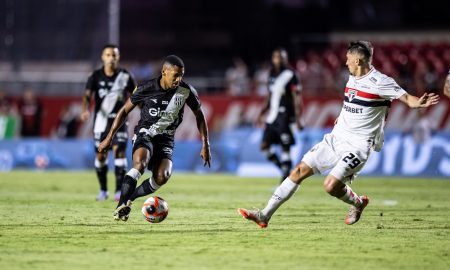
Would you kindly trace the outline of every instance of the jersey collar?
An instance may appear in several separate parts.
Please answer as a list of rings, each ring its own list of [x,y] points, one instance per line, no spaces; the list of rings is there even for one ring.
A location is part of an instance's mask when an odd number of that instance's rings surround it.
[[[359,80],[363,79],[372,73],[375,69],[372,65],[371,68],[369,71],[369,72],[362,76],[358,78],[355,76],[354,75],[355,80]]]

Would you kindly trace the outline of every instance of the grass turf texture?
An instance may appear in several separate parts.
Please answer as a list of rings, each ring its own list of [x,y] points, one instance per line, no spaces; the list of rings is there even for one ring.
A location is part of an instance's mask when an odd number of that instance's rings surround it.
[[[267,229],[261,230],[254,224],[242,219],[236,212],[237,207],[263,207],[278,180],[266,179],[238,178],[230,175],[211,175],[175,174],[167,184],[157,194],[168,201],[170,209],[168,218],[161,224],[149,224],[141,217],[140,208],[145,198],[139,198],[135,203],[130,219],[127,223],[113,221],[111,214],[115,206],[114,201],[94,202],[98,186],[93,172],[16,172],[0,174],[0,269],[164,269],[393,269],[450,269],[450,181],[410,179],[371,179],[361,176],[352,186],[357,193],[370,195],[371,201],[360,221],[352,226],[344,225],[344,219],[349,206],[326,194],[322,189],[321,178],[314,178],[304,183],[298,193],[276,213]],[[397,201],[395,206],[385,204],[384,200]],[[109,185],[113,186],[113,175],[109,174]]]

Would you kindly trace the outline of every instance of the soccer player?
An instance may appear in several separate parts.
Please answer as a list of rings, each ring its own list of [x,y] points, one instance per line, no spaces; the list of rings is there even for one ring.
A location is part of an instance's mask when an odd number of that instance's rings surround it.
[[[131,210],[131,204],[137,198],[153,193],[168,181],[172,172],[172,154],[174,146],[174,135],[177,128],[182,121],[185,103],[193,111],[201,137],[202,143],[200,155],[204,162],[204,166],[210,166],[211,158],[207,125],[197,92],[192,86],[182,81],[185,69],[183,61],[175,55],[170,55],[165,58],[160,76],[140,84],[118,113],[107,136],[101,143],[99,147],[100,152],[106,151],[110,146],[116,133],[125,121],[128,114],[137,106],[141,109],[141,118],[135,129],[135,134],[133,140],[133,168],[129,170],[124,179],[121,191],[121,196],[117,207],[113,215],[115,220],[127,221]],[[144,180],[140,186],[136,188],[137,182],[147,168],[152,171],[152,177]]]
[[[383,130],[387,114],[392,100],[398,99],[406,104],[411,108],[425,108],[438,103],[439,95],[425,93],[421,98],[409,94],[404,90],[391,78],[377,71],[371,64],[371,60],[373,52],[371,43],[365,41],[350,42],[346,55],[347,59],[346,64],[350,72],[350,76],[345,89],[345,97],[341,112],[331,133],[325,135],[322,141],[314,146],[304,156],[302,161],[292,170],[290,174],[276,190],[263,210],[250,211],[242,208],[238,209],[239,213],[245,218],[256,222],[261,228],[265,228],[275,211],[297,191],[303,180],[316,173],[322,173],[329,169],[331,169],[324,182],[324,188],[326,192],[350,205],[350,209],[345,219],[345,223],[349,225],[356,223],[361,217],[362,212],[369,202],[369,198],[365,196],[358,196],[348,185],[363,167],[372,151],[380,151],[383,144]]]
[[[101,58],[104,65],[99,69],[94,71],[87,81],[83,102],[82,112],[80,118],[83,122],[89,119],[89,106],[91,101],[91,97],[94,96],[95,106],[94,124],[93,129],[96,152],[95,167],[100,187],[100,191],[96,199],[98,201],[103,201],[107,199],[109,195],[107,188],[107,175],[108,171],[107,160],[108,152],[101,152],[97,150],[100,143],[106,136],[119,110],[122,106],[135,87],[134,80],[128,71],[118,67],[120,56],[118,47],[112,44],[108,44],[103,47]],[[127,169],[127,161],[125,156],[128,137],[127,128],[127,123],[118,131],[113,144],[116,184],[115,200],[119,201],[122,182]]]
[[[450,98],[450,69],[449,72],[445,80],[445,82],[443,90],[443,94],[448,97]]]
[[[301,86],[295,71],[289,66],[287,53],[285,49],[279,48],[272,52],[272,65],[270,73],[268,86],[269,90],[265,103],[257,119],[257,125],[261,126],[265,125],[262,141],[260,147],[266,158],[282,170],[282,175],[281,182],[288,176],[292,168],[292,160],[290,154],[290,147],[295,144],[292,128],[296,124],[299,129],[303,129],[301,118],[302,101],[300,96]],[[277,144],[281,145],[281,157],[280,159],[272,147]]]

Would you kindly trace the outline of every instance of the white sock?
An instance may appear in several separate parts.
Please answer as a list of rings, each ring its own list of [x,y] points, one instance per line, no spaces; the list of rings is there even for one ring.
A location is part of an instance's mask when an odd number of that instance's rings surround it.
[[[288,177],[283,181],[281,185],[277,187],[277,188],[270,199],[269,200],[266,207],[261,211],[263,215],[270,219],[271,217],[280,206],[286,201],[298,190],[299,186],[299,185],[295,183]]]
[[[115,166],[120,167],[127,167],[127,159],[125,158],[115,158],[114,163]]]
[[[346,191],[345,195],[340,198],[339,199],[351,205],[356,206],[360,206],[363,202],[361,198],[347,185],[346,186]]]
[[[149,180],[150,185],[152,189],[152,193],[159,189],[160,187],[161,186],[157,184],[153,177],[152,176]]]
[[[105,161],[101,161],[96,158],[94,162],[95,169],[96,168],[101,168],[105,166],[106,164],[106,159]]]

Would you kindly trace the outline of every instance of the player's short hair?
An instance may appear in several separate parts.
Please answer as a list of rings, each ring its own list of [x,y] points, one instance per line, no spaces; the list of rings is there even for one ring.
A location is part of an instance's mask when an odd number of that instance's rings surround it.
[[[283,47],[279,47],[275,48],[273,52],[279,52],[281,56],[287,60],[288,60],[288,55],[287,50]]]
[[[177,66],[181,68],[185,68],[183,60],[179,57],[175,55],[169,55],[164,59],[164,63],[168,63],[168,64]]]
[[[359,41],[354,41],[350,42],[347,51],[350,53],[357,53],[363,56],[366,61],[370,63],[373,55],[373,46],[369,41],[357,40]]]
[[[108,48],[117,49],[119,49],[117,45],[110,43],[106,44],[105,44],[102,49],[102,51]]]

